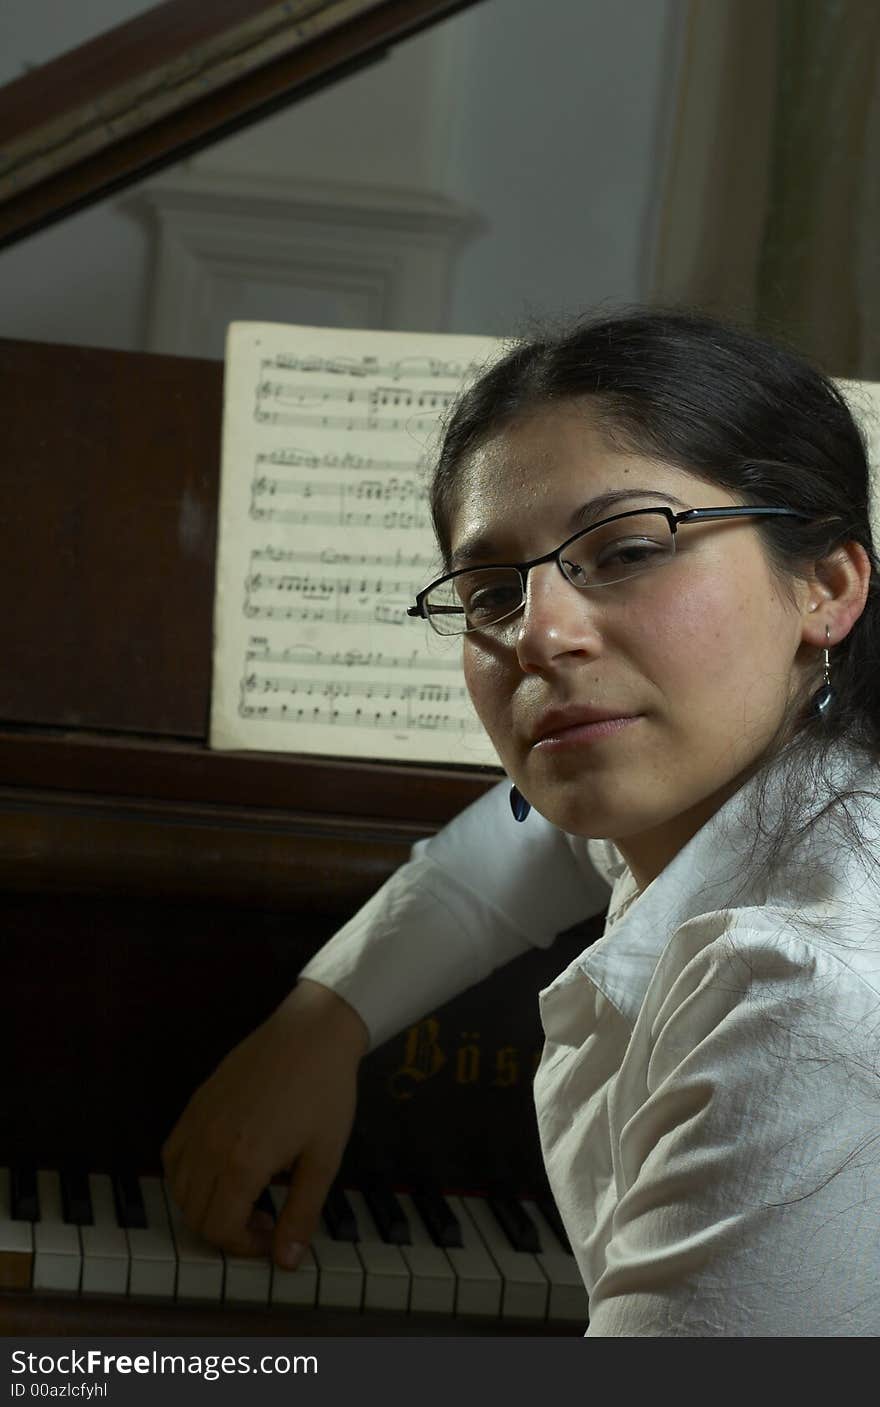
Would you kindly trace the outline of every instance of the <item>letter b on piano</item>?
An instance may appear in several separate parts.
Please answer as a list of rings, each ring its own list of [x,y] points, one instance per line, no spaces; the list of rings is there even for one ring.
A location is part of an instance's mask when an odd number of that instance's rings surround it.
[[[389,1086],[394,1099],[403,1100],[411,1098],[420,1084],[437,1074],[448,1058],[439,1044],[439,1021],[430,1016],[408,1030],[402,1064],[390,1077]]]

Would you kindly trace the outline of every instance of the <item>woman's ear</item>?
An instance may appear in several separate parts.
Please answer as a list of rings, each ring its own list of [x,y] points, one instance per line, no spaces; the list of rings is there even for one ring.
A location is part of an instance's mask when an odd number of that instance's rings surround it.
[[[867,598],[871,573],[870,558],[861,543],[851,540],[815,564],[815,579],[810,585],[805,604],[803,642],[822,648],[839,644],[847,635],[864,610]],[[830,636],[826,638],[826,625],[830,631]]]

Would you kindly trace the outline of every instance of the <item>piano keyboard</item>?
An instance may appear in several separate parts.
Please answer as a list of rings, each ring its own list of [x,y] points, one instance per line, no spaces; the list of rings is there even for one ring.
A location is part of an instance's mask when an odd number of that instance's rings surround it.
[[[319,1230],[295,1272],[277,1268],[269,1258],[230,1256],[204,1242],[185,1225],[163,1178],[152,1176],[117,1178],[105,1173],[72,1175],[49,1169],[30,1173],[0,1167],[0,1290],[173,1304],[337,1310],[564,1323],[586,1327],[589,1301],[554,1206],[515,1197],[393,1193],[371,1186],[361,1189],[335,1186],[325,1205]],[[272,1185],[257,1204],[276,1215],[283,1204],[285,1188]]]

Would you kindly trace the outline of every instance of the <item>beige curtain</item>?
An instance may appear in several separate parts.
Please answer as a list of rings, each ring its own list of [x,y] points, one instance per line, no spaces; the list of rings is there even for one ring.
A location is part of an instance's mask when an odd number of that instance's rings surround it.
[[[677,105],[654,253],[651,298],[657,302],[681,301],[740,318],[761,329],[786,335],[835,376],[880,380],[880,3],[876,0],[680,0],[686,7]]]

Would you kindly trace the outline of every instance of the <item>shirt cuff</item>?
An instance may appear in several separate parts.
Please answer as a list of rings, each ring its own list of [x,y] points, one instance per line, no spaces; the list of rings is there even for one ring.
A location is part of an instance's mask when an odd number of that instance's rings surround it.
[[[527,951],[532,945],[514,930],[502,926],[492,909],[473,895],[455,894],[446,874],[424,857],[409,861],[319,950],[298,975],[330,987],[356,1010],[368,1027],[371,1051],[432,1010],[484,979],[495,968]]]

